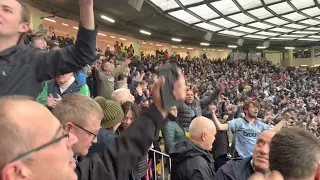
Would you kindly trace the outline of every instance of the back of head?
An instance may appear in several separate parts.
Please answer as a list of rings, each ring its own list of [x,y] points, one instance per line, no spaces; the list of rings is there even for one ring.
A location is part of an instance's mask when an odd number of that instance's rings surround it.
[[[116,102],[120,104],[121,104],[128,101],[132,102],[132,98],[133,96],[131,94],[129,89],[125,88],[121,88],[116,90],[112,93],[112,95],[111,99]],[[134,99],[133,100],[134,102]]]
[[[86,96],[78,93],[74,93],[64,97],[55,107],[52,112],[55,117],[60,120],[63,124],[67,122],[80,123],[89,119],[93,116],[97,115],[99,119],[103,119],[103,112],[99,104],[89,97]]]
[[[124,117],[124,113],[121,108],[120,104],[119,104],[116,102],[108,100],[100,96],[99,96],[94,99],[98,104],[99,104],[103,111],[104,116],[101,122],[101,127],[105,128],[106,129],[111,129],[115,127],[116,125],[120,125],[120,124]]]
[[[301,180],[312,179],[315,175],[317,170],[320,164],[320,141],[310,132],[304,129],[298,128],[290,128],[282,130],[273,137],[270,148],[270,159],[269,157],[270,165],[270,170],[276,170],[280,172],[286,180],[287,179]]]
[[[120,89],[124,88],[122,89],[127,89],[128,85],[127,86],[127,82],[123,81],[117,81],[114,86],[115,91],[116,90]]]

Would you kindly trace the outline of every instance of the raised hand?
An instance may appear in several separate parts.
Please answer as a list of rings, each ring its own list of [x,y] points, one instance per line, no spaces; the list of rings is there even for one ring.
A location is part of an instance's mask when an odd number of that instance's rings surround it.
[[[163,107],[161,96],[161,86],[164,84],[165,80],[163,76],[161,76],[161,77],[155,80],[154,86],[152,91],[152,95],[154,102],[155,105],[164,118],[168,115],[168,111]],[[180,101],[184,101],[186,97],[186,85],[184,77],[181,71],[182,70],[178,70],[178,79],[173,85],[173,94],[176,100]]]
[[[210,109],[211,114],[215,114],[215,113],[217,109],[218,108],[214,105],[212,105],[211,104]]]
[[[94,18],[93,4],[93,0],[79,0],[80,16],[80,21],[83,27],[89,30],[93,30],[95,29]]]

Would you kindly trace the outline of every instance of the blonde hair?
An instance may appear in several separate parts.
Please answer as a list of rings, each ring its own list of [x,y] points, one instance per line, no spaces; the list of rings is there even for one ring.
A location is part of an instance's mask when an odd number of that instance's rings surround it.
[[[6,96],[0,98],[0,155],[1,153],[0,160],[0,170],[4,168],[7,163],[16,156],[27,151],[32,149],[33,141],[34,138],[29,137],[35,137],[33,130],[26,129],[22,127],[16,123],[9,117],[11,113],[15,113],[12,110],[14,103],[20,103],[33,102],[33,98],[25,96]],[[32,156],[25,157],[30,161]],[[17,121],[22,120],[22,118]]]
[[[58,119],[63,123],[70,122],[81,124],[83,124],[97,114],[100,121],[103,117],[103,112],[99,104],[89,97],[86,96],[78,93],[74,93],[66,96],[54,107],[52,112],[54,116]]]

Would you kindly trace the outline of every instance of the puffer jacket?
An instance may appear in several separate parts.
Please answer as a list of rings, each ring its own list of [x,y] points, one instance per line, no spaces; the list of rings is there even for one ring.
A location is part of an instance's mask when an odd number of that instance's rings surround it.
[[[207,106],[219,97],[220,92],[221,91],[217,90],[215,92],[208,96],[202,99],[198,100],[193,100],[195,101],[191,104],[184,103],[183,102],[181,107],[178,107],[178,119],[182,126],[188,131],[189,126],[193,118],[197,117],[202,116],[202,109],[206,109],[208,108]]]
[[[215,170],[213,158],[209,151],[206,150],[194,143],[188,139],[185,139],[185,141],[177,143],[175,146],[173,153],[169,154],[172,160],[172,170],[171,179],[174,180],[210,180],[214,178],[214,174]]]
[[[192,110],[184,103],[182,103],[181,106],[180,106],[177,108],[178,112],[178,120],[180,124],[181,124],[185,131],[187,131],[192,120],[192,116],[191,112]]]
[[[253,168],[251,163],[252,157],[248,157],[250,158],[240,159],[235,159],[231,161],[229,161],[217,171],[215,175],[214,180],[247,180],[254,172]]]
[[[167,119],[168,119],[168,121],[164,128],[162,132],[164,143],[165,148],[165,152],[169,154],[172,149],[175,145],[177,143],[182,141],[186,138],[184,129],[183,128],[176,119],[176,117],[169,115]]]
[[[74,93],[79,93],[84,95],[90,97],[90,91],[88,85],[78,81],[76,78],[75,80],[69,87],[69,88],[62,93],[60,92],[60,88],[56,80],[51,80],[45,83],[43,88],[41,92],[39,97],[38,102],[44,105],[45,107],[48,95],[52,93],[53,97],[57,98],[57,94],[59,94],[61,97],[62,98],[66,96],[67,95]]]

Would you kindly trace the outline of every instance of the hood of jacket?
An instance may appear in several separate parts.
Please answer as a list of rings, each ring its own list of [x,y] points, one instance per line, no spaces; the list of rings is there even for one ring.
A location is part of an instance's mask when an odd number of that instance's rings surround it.
[[[117,137],[119,136],[114,132],[112,130],[108,130],[103,128],[100,128],[98,135],[98,143],[102,143],[106,144],[105,143],[113,140]]]
[[[175,145],[173,150],[170,156],[174,162],[178,164],[184,161],[184,160],[198,156],[200,156],[207,160],[209,163],[213,162],[213,158],[211,154],[200,146],[188,139],[187,139],[184,141],[180,142]]]

